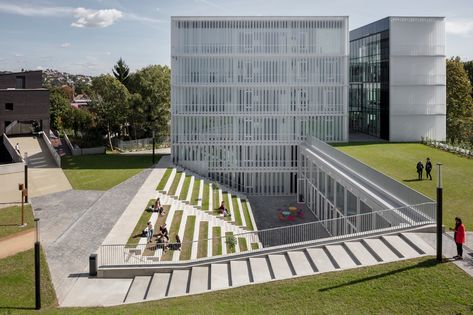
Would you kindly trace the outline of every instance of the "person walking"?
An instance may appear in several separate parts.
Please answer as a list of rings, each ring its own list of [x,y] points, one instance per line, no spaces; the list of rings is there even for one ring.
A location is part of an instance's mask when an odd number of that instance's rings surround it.
[[[424,166],[423,165],[421,161],[419,161],[416,166],[417,171],[418,175],[418,180],[422,180],[422,175]]]
[[[15,150],[19,153],[17,154],[21,155],[19,143],[16,143],[15,148]]]
[[[154,231],[152,222],[150,221],[148,221],[147,228],[147,243],[150,243],[152,239]]]
[[[428,179],[432,180],[431,172],[432,170],[432,165],[431,161],[429,157],[428,156],[426,162],[425,167],[426,175],[426,179]]]
[[[452,258],[462,260],[463,258],[463,245],[465,242],[465,228],[460,217],[456,217],[455,220],[455,227],[454,229],[450,228],[450,230],[454,230],[454,240],[456,244],[457,250],[457,255]]]

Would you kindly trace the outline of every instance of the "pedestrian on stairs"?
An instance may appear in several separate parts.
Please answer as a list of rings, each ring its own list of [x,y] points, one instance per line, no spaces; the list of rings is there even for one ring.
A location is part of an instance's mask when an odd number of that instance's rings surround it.
[[[153,226],[151,221],[148,221],[147,228],[147,242],[150,243],[152,239],[154,231]]]
[[[465,242],[465,228],[460,217],[456,217],[455,220],[455,227],[454,229],[450,228],[450,230],[454,230],[454,240],[456,244],[457,250],[457,255],[452,258],[462,260],[463,258],[463,245]]]

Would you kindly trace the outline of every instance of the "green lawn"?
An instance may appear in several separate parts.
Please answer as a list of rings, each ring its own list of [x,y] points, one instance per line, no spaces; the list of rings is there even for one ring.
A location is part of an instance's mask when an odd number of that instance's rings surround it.
[[[238,243],[240,251],[241,252],[247,251],[248,249],[247,242],[246,238],[242,237],[240,238],[238,238]]]
[[[146,227],[149,220],[151,216],[151,212],[147,210],[149,206],[155,205],[154,204],[156,200],[154,199],[150,199],[146,207],[143,211],[143,212],[135,226],[135,227],[127,242],[127,246],[136,246],[139,242],[141,233]]]
[[[213,205],[213,210],[214,214],[218,214],[219,212],[215,210],[218,209],[220,206],[219,193],[219,189],[217,189],[213,188],[213,195],[212,193],[213,198],[213,202],[212,207]],[[228,207],[228,205],[225,206]]]
[[[199,236],[198,249],[197,258],[207,257],[208,253],[207,254],[208,248],[208,240],[207,242],[208,236],[208,221],[202,221],[200,222],[199,231]]]
[[[34,218],[31,206],[30,204],[24,204],[24,222],[28,224],[24,227],[20,227],[21,221],[21,206],[13,206],[0,209],[0,239],[10,236],[16,233],[23,232],[34,228]]]
[[[436,185],[437,173],[435,164],[438,162],[442,163],[443,176],[444,224],[448,227],[454,225],[454,217],[461,216],[468,230],[473,229],[473,213],[472,209],[473,199],[472,189],[473,179],[473,160],[466,158],[421,144],[409,143],[384,143],[382,144],[344,145],[337,147],[342,151],[356,158],[370,166],[422,193],[436,200]],[[427,180],[417,181],[416,164],[420,159],[425,165],[425,158],[430,157],[434,165],[434,169],[432,173],[433,177],[433,181]]]
[[[30,314],[34,312],[35,302],[34,269],[34,250],[31,249],[0,260],[0,313],[5,314],[16,313],[20,313]],[[56,299],[54,289],[51,280],[48,268],[43,251],[41,257],[41,292],[42,306],[50,311],[56,306]]]
[[[235,247],[239,245],[237,244],[234,245],[236,246],[231,246],[229,242],[233,237],[234,240],[233,233],[234,232],[226,232],[225,235],[225,239],[227,254],[234,253],[235,253]]]
[[[188,216],[186,222],[186,224],[183,238],[182,239],[182,247],[181,249],[180,260],[188,260],[191,258],[192,244],[195,226],[196,216]]]
[[[341,314],[471,314],[473,310],[473,279],[451,263],[436,264],[432,258],[415,259],[340,272],[332,272],[319,275],[255,285],[191,296],[114,307],[86,308],[55,308],[51,282],[45,280],[43,282],[43,313],[52,314],[154,314],[158,309],[160,314]],[[0,261],[0,306],[2,311],[28,314],[32,313],[32,309],[26,309],[34,306],[33,274],[32,250]],[[43,263],[43,276],[48,272]],[[22,257],[20,265],[18,256]]]
[[[205,181],[204,186],[202,200],[202,210],[212,210],[210,209],[209,208],[209,203],[210,185],[207,181],[206,183]]]
[[[186,200],[190,184],[191,178],[191,176],[190,175],[186,175],[184,181],[180,194],[179,199],[182,200]]]
[[[152,159],[151,155],[139,155],[103,154],[101,155],[68,156],[62,157],[62,167],[66,176],[74,189],[83,190],[107,190],[135,175],[152,164]]]
[[[191,204],[193,205],[197,205],[199,196],[199,191],[201,183],[201,179],[195,179],[192,192],[191,199]]]
[[[157,190],[161,191],[162,190],[163,190],[172,172],[173,168],[167,168],[160,182],[157,187]]]

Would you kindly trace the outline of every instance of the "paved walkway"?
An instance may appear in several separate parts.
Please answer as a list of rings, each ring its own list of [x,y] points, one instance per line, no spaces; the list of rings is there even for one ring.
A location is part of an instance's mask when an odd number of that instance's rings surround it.
[[[57,167],[47,147],[42,138],[38,138],[29,136],[31,137],[15,137],[10,139],[12,143],[19,143],[22,155],[26,152],[28,153],[29,179],[28,188],[30,197],[35,197],[62,191],[73,189],[61,168]],[[17,189],[17,183],[15,183]]]
[[[473,233],[468,231],[466,238],[467,242],[464,247],[463,260],[452,260],[452,262],[471,276],[473,277]],[[443,240],[442,244],[443,256],[450,259],[454,256],[457,255],[456,246],[453,239],[453,233],[447,232],[449,233],[444,233]],[[431,246],[435,249],[436,247],[436,233],[418,233],[419,236]]]
[[[24,233],[17,233],[17,235],[0,240],[0,259],[11,256],[16,254],[33,248],[35,237],[34,229],[28,231]]]
[[[147,169],[106,192],[72,190],[32,199],[33,208],[36,216],[40,217],[41,237],[48,261],[48,263],[59,304],[63,301],[76,281],[88,271],[88,258],[90,254],[96,251],[117,220],[129,204],[136,193],[150,173],[152,169]]]

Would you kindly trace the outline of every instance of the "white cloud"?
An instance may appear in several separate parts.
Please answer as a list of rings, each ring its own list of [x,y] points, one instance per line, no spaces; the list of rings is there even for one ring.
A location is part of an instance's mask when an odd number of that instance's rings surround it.
[[[98,27],[102,28],[107,27],[113,24],[117,20],[123,17],[123,13],[120,11],[115,9],[95,10],[88,9],[82,8],[78,8],[74,10],[74,16],[78,20],[74,22],[70,26],[81,28],[86,27]]]
[[[109,51],[105,52],[104,53],[104,54],[110,56],[111,54],[111,52]]]
[[[19,53],[15,53],[14,56],[18,58],[24,57],[24,54]]]
[[[473,35],[473,20],[465,19],[450,19],[446,21],[446,32],[450,34],[457,35],[465,36],[469,36]]]
[[[60,45],[62,48],[68,48],[72,46],[69,42],[67,42]]]
[[[70,14],[73,9],[66,7],[43,7],[32,5],[22,5],[14,4],[0,3],[0,12],[11,14],[21,15],[26,16],[42,16],[46,17],[57,16],[61,16],[65,14]]]
[[[157,6],[156,11],[159,12],[160,10],[159,6],[158,8]]]
[[[45,69],[41,66],[37,66],[36,69],[38,70],[42,70]]]

